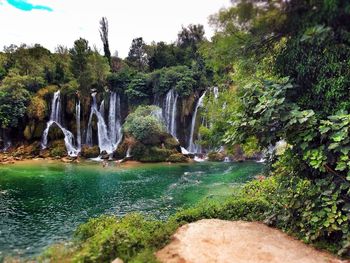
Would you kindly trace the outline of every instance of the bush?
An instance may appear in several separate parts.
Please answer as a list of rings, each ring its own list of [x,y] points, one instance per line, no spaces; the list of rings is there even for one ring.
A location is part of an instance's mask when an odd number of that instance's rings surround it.
[[[44,120],[45,117],[47,112],[47,105],[45,101],[45,100],[38,96],[36,96],[32,98],[28,107],[27,108],[27,116],[32,119],[34,118],[40,121]]]
[[[156,113],[160,111],[159,107],[153,106],[139,106],[134,112],[128,115],[125,122],[123,127],[125,132],[130,134],[140,141],[146,140],[150,137],[155,135],[159,136],[165,131],[165,127],[163,122],[157,117]]]

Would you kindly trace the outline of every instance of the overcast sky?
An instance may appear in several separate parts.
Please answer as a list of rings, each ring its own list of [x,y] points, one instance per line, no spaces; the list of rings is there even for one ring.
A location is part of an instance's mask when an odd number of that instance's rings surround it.
[[[53,51],[58,44],[71,47],[74,41],[80,37],[86,38],[91,46],[95,45],[102,50],[102,44],[99,37],[99,21],[102,16],[107,16],[109,23],[109,31],[110,47],[112,54],[117,50],[121,57],[126,57],[132,40],[136,37],[143,37],[146,42],[161,41],[171,42],[176,40],[177,34],[183,24],[185,26],[191,23],[200,23],[204,25],[208,37],[212,36],[212,30],[208,24],[208,17],[220,9],[230,4],[229,0],[100,0],[96,1],[70,0],[0,0],[0,47],[11,44],[18,45],[22,43],[31,44],[39,43]]]

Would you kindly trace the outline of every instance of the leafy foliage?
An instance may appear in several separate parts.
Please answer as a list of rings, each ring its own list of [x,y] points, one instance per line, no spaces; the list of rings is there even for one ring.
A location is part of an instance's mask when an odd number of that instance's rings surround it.
[[[158,112],[161,110],[156,106],[139,106],[134,112],[128,115],[124,124],[123,128],[125,132],[129,133],[134,136],[137,140],[142,141],[156,134],[156,135],[164,132],[165,128],[164,124],[158,116]]]

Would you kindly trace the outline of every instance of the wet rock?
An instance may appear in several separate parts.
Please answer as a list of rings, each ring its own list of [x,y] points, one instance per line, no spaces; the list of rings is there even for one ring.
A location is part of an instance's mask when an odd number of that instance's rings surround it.
[[[109,155],[106,151],[102,151],[100,155],[100,158],[105,160],[109,159],[110,155],[110,153]]]
[[[65,158],[61,158],[61,161],[65,163],[69,163],[73,162],[73,159],[68,157],[63,157]]]
[[[64,141],[62,140],[55,140],[51,145],[49,149],[50,151],[50,156],[53,157],[57,158],[58,157],[59,159],[65,156],[67,156],[67,153]]]
[[[165,161],[169,162],[176,163],[181,163],[188,162],[188,158],[184,155],[180,153],[178,153],[170,155],[168,159]]]
[[[83,145],[81,151],[81,156],[85,158],[94,158],[99,156],[100,152],[100,148],[97,146],[91,146]]]
[[[225,154],[218,152],[210,152],[208,155],[208,160],[214,162],[223,162],[225,158]]]

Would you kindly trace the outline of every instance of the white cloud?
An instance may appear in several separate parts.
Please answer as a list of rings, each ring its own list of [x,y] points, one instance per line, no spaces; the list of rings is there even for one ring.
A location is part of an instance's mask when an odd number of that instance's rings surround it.
[[[32,44],[38,43],[52,50],[59,44],[71,47],[74,41],[80,37],[86,38],[90,44],[102,49],[98,31],[100,18],[105,15],[109,21],[109,38],[112,54],[116,49],[123,58],[127,55],[132,39],[136,37],[143,37],[146,42],[157,41],[163,41],[170,42],[175,40],[182,25],[186,26],[191,23],[200,23],[205,25],[207,36],[212,34],[212,30],[208,25],[208,17],[219,10],[220,8],[229,4],[229,0],[104,0],[95,1],[71,0],[34,0],[30,2],[36,5],[45,5],[50,7],[55,11],[51,12],[36,10],[28,12],[21,11],[4,2],[0,7],[0,47],[14,43],[18,45],[22,43]]]

